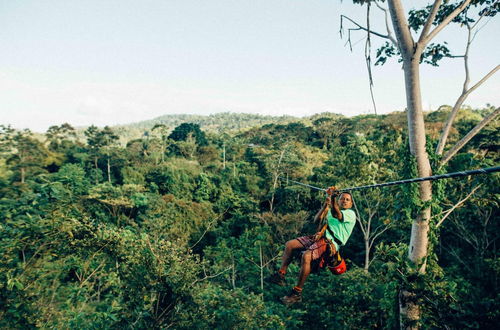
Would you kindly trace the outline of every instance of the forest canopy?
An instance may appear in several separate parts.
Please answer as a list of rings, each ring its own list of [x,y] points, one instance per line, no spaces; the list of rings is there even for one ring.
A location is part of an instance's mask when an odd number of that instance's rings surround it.
[[[265,122],[249,121],[246,115],[229,114],[210,118],[211,128],[179,118],[175,127],[159,122],[116,128],[90,126],[80,133],[68,124],[49,128],[44,137],[0,125],[0,306],[0,328],[174,328],[181,329],[232,328],[395,328],[399,323],[397,289],[408,281],[407,255],[411,223],[418,209],[418,187],[414,184],[353,193],[358,223],[350,240],[340,251],[347,261],[348,271],[337,277],[326,271],[311,275],[304,289],[304,301],[300,306],[286,307],[277,300],[290,288],[273,287],[262,280],[275,271],[285,242],[300,235],[314,233],[313,217],[326,197],[320,192],[276,179],[280,176],[321,187],[350,187],[416,177],[416,168],[408,149],[405,113],[397,112],[385,115],[363,115],[350,118],[327,113],[305,118],[265,118]],[[500,261],[498,257],[499,175],[495,174],[435,182],[432,201],[431,242],[426,272],[412,279],[423,309],[421,322],[425,328],[492,328],[500,322]],[[494,121],[473,138],[453,159],[436,172],[442,173],[496,166],[499,160],[499,123]],[[456,141],[496,108],[480,109],[463,108],[448,139]],[[436,169],[438,159],[433,152],[450,106],[426,114],[429,154]],[[300,266],[294,261],[286,279],[292,286]]]

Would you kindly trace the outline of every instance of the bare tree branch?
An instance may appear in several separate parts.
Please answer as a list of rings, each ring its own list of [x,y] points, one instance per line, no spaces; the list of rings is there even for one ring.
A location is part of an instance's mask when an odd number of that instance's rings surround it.
[[[470,74],[468,62],[469,58],[469,53],[470,47],[479,29],[474,32],[474,36],[472,36],[472,32],[484,16],[485,15],[481,15],[477,21],[472,26],[467,23],[466,26],[468,31],[467,36],[467,40],[464,55],[460,56],[452,56],[455,57],[464,57],[464,63],[465,77],[461,94],[456,101],[454,106],[448,117],[440,137],[440,139],[436,148],[436,152],[438,155],[442,155],[452,125],[460,108],[465,101],[467,97],[485,81],[498,70],[499,66],[493,69],[471,88],[468,87],[470,80]]]
[[[463,199],[461,200],[453,206],[453,207],[446,211],[444,216],[439,221],[436,225],[436,228],[438,228],[444,221],[455,209],[459,207],[473,195],[481,186],[482,185],[478,185]]]
[[[365,60],[367,67],[369,79],[369,86],[371,98],[374,109],[374,113],[377,114],[377,108],[374,95],[373,86],[374,85],[373,81],[373,77],[371,67],[371,45],[370,30],[371,32],[370,25],[370,10],[371,6],[370,2],[368,2],[367,7],[367,16],[366,14],[367,20],[366,24],[368,31],[365,46]]]
[[[421,43],[423,42],[433,23],[437,14],[442,1],[443,0],[436,0],[433,5],[431,12],[426,22],[422,31],[418,42]]]
[[[496,118],[500,113],[500,107],[498,107],[491,114],[486,117],[479,123],[465,136],[452,147],[443,157],[440,163],[440,166],[444,165],[470,140],[485,126],[490,122]]]
[[[94,270],[91,274],[87,276],[87,278],[82,281],[79,287],[82,288],[85,283],[101,268],[105,265],[105,261],[102,261]]]
[[[393,44],[397,46],[397,41],[392,34],[392,32],[389,25],[389,14],[387,9],[383,7],[377,2],[375,2],[376,6],[381,10],[384,12],[386,29],[387,31],[387,38],[391,40]]]
[[[436,151],[437,154],[442,154],[454,120],[460,108],[470,94],[500,69],[500,65],[498,65],[494,68],[472,87],[466,90],[469,78],[468,80],[469,73],[468,72],[468,66],[466,63],[466,78],[464,84],[464,89],[462,93],[456,102],[447,120],[439,141]],[[468,59],[466,54],[464,59],[467,63]],[[441,163],[442,164],[446,163],[447,161],[442,160]]]
[[[481,15],[472,26],[471,25],[470,28],[468,24],[468,29],[469,27],[471,31],[472,30],[480,23],[480,21],[483,19],[484,15]],[[490,20],[489,20],[475,31],[473,37],[471,39],[471,43],[474,40],[477,34],[484,26],[488,24],[488,23],[491,19],[490,17]]]
[[[422,40],[422,46],[424,46],[430,42],[437,34],[457,16],[470,4],[471,0],[465,0],[464,2],[451,13],[433,30]]]
[[[363,236],[366,237],[367,237],[367,232],[365,228],[365,225],[361,219],[363,218],[360,215],[359,208],[358,210],[357,203],[353,201],[354,209],[355,207],[356,218],[358,222],[363,233]]]
[[[389,35],[384,35],[382,34],[369,29],[361,25],[347,16],[343,15],[341,15],[341,25],[342,27],[343,19],[345,19],[349,21],[355,25],[360,29],[369,33],[385,39],[390,39]]]
[[[209,223],[203,234],[201,236],[195,244],[190,247],[190,250],[192,250],[202,239],[208,231],[213,224],[217,222],[217,220],[221,218],[222,216],[226,214],[229,209],[228,207],[226,210]]]
[[[455,249],[451,248],[449,249],[445,247],[443,247],[444,250],[448,252],[457,259],[457,261],[461,263],[464,267],[469,267],[469,265],[464,262],[462,256],[458,253],[457,253]]]
[[[265,267],[269,264],[275,260],[280,257],[280,253],[269,260],[267,262],[262,264],[262,266],[251,259],[247,257],[244,258],[251,262],[260,269]]]
[[[204,280],[213,278],[217,277],[230,270],[231,270],[231,267],[226,269],[218,273],[213,275],[207,275],[205,274],[204,278],[198,279],[191,283],[191,286],[194,286],[195,284]]]
[[[370,249],[371,249],[376,239],[386,231],[393,226],[389,225],[386,225],[385,228],[372,237],[370,241],[371,241],[369,245]],[[379,229],[377,228],[382,227],[380,226],[376,228]]]
[[[273,213],[274,200],[275,196],[276,189],[278,182],[278,181],[280,174],[280,169],[281,163],[289,145],[288,144],[283,147],[283,149],[280,154],[279,158],[278,163],[273,174],[274,178],[273,179],[273,183],[271,199],[269,200],[270,208],[270,212]]]
[[[483,83],[488,79],[500,69],[500,65],[498,65],[494,68],[479,81],[472,87],[466,91],[467,96],[476,89]]]

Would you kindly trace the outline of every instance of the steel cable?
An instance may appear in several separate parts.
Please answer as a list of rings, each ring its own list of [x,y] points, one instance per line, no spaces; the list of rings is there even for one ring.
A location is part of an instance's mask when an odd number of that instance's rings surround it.
[[[339,192],[347,192],[365,189],[382,187],[403,184],[425,181],[432,181],[441,179],[461,177],[465,176],[483,174],[488,174],[500,171],[500,165],[495,167],[485,168],[481,169],[449,173],[424,177],[408,179],[376,184],[354,187],[339,189]],[[292,182],[299,185],[326,192],[326,189],[303,183],[285,178],[281,176],[280,177],[288,182]]]

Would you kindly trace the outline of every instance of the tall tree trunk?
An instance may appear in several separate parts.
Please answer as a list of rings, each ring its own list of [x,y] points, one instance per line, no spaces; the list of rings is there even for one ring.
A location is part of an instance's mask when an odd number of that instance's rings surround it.
[[[271,198],[269,202],[270,206],[270,212],[273,213],[273,209],[274,203],[275,193],[278,182],[278,180],[280,173],[280,168],[283,157],[286,151],[286,147],[288,146],[285,146],[280,154],[280,155],[276,169],[274,173],[272,192],[272,194]]]
[[[424,119],[422,108],[420,87],[419,70],[419,65],[420,51],[408,61],[404,62],[405,81],[407,100],[407,109],[410,149],[412,155],[416,158],[418,173],[420,177],[432,176],[432,172],[426,148],[426,141]],[[412,262],[417,263],[423,262],[427,255],[428,241],[429,222],[431,211],[429,206],[420,211],[413,223],[412,227],[409,251],[409,257]],[[432,188],[430,180],[419,183],[419,194],[420,200],[424,203],[431,200],[432,196]],[[425,261],[418,271],[425,273]]]
[[[96,169],[95,174],[95,183],[97,186],[98,182],[98,160],[97,155],[95,158],[94,156],[95,171]]]
[[[469,6],[472,0],[462,0],[452,11],[447,13],[436,23],[436,18],[443,2],[442,0],[434,0],[416,43],[413,38],[403,5],[401,0],[388,0],[389,11],[393,26],[396,40],[392,38],[388,28],[388,35],[383,37],[390,39],[398,47],[402,57],[407,101],[407,108],[409,139],[411,155],[415,156],[419,177],[431,176],[432,172],[426,148],[426,141],[424,119],[422,108],[419,73],[419,68],[421,56],[427,44],[461,13]],[[409,246],[408,257],[415,266],[419,267],[418,272],[425,273],[425,268],[429,242],[428,237],[431,212],[430,206],[422,206],[413,222]],[[418,328],[421,315],[416,294],[407,288],[402,288],[399,295],[400,317],[400,324],[401,328],[413,329]],[[419,199],[425,205],[432,199],[432,184],[428,181],[419,183]],[[469,93],[474,87],[465,91],[468,80],[467,76],[464,88],[465,93]],[[476,85],[478,86],[493,73],[491,72]],[[440,144],[440,149],[444,147],[446,137]],[[466,99],[459,99],[459,104]]]
[[[426,141],[424,119],[422,107],[419,71],[420,58],[426,42],[415,42],[412,37],[401,0],[389,0],[388,5],[399,48],[402,55],[405,81],[405,89],[407,100],[407,115],[410,152],[415,157],[419,176],[423,177],[431,175],[431,169],[426,147]],[[419,270],[421,273],[425,272],[425,259],[427,255],[430,208],[427,207],[419,211],[414,221],[413,220],[408,255],[409,259],[415,264],[423,263]],[[403,286],[399,294],[400,318],[400,328],[417,329],[421,314],[420,308],[416,300],[416,294]],[[432,189],[429,181],[419,183],[419,197],[422,202],[430,201],[432,195]],[[428,30],[430,23],[423,30]]]
[[[21,183],[25,183],[25,168],[23,167],[20,168],[21,179]]]
[[[108,155],[107,162],[107,168],[108,182],[111,183],[110,168],[110,162],[109,157]]]
[[[410,151],[416,160],[418,173],[420,177],[430,176],[432,172],[426,148],[426,141],[424,119],[422,108],[419,73],[419,65],[420,51],[416,50],[412,57],[404,59],[405,84],[407,99],[407,111]],[[419,272],[425,274],[425,260],[428,250],[428,242],[429,222],[431,214],[431,207],[425,207],[419,211],[412,224],[411,234],[408,255],[409,259],[416,265],[420,265]],[[418,322],[421,316],[421,311],[416,299],[417,297],[415,293],[403,288],[400,293],[399,298],[401,321],[401,327],[408,329],[418,329]],[[432,196],[432,187],[429,181],[419,183],[419,198],[424,203],[431,200]]]
[[[364,236],[365,249],[365,253],[364,270],[367,274],[368,272],[370,262],[369,258],[370,250],[369,237]]]
[[[264,279],[263,268],[264,270],[263,260],[262,245],[263,244],[259,243],[259,247],[260,265],[260,283],[261,287],[262,297],[263,299],[264,289]]]
[[[226,167],[226,150],[225,143],[223,143],[223,169],[227,168]]]
[[[235,255],[231,254],[232,266],[231,265],[232,271],[232,276],[230,276],[230,281],[233,289],[236,289],[235,280],[236,282],[236,272],[234,256]]]

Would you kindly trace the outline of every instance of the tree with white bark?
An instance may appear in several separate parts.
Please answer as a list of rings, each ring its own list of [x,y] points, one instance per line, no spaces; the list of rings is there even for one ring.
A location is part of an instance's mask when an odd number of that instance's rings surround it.
[[[407,119],[410,151],[415,159],[419,176],[424,177],[433,174],[426,146],[426,134],[422,101],[420,75],[420,66],[423,62],[436,66],[442,58],[453,57],[445,44],[431,43],[439,33],[451,23],[458,23],[466,27],[468,32],[465,53],[459,57],[464,59],[465,73],[465,80],[462,91],[444,126],[437,150],[438,155],[443,154],[449,132],[458,111],[468,96],[496,72],[500,66],[496,66],[473,86],[469,87],[470,77],[468,59],[469,50],[480,22],[485,17],[493,17],[499,11],[500,5],[498,1],[490,0],[435,1],[420,10],[412,10],[407,14],[401,0],[387,0],[388,8],[384,7],[383,1],[365,0],[355,0],[353,1],[367,6],[367,20],[365,26],[345,16],[341,16],[341,24],[347,22],[354,27],[348,29],[348,41],[352,32],[358,30],[365,31],[367,35],[366,46],[370,47],[370,36],[376,36],[387,40],[386,44],[377,51],[377,63],[382,64],[390,57],[398,55],[403,65],[405,86]],[[419,187],[419,198],[423,205],[413,221],[409,246],[408,257],[421,274],[425,273],[426,261],[429,251],[429,234],[431,214],[432,186],[430,182],[420,182]],[[421,315],[421,310],[415,293],[403,288],[400,293],[401,328],[417,328]],[[385,13],[386,23],[386,32],[371,31],[369,17],[371,4],[374,5]],[[466,136],[467,141],[484,126],[498,115],[498,108]],[[459,142],[456,147],[452,147],[442,159],[440,165],[444,165],[464,145],[466,141]],[[368,66],[371,62],[370,53],[365,52]],[[389,23],[389,18],[392,23],[392,29]]]
[[[365,251],[364,266],[364,271],[368,272],[370,266],[374,259],[370,257],[376,241],[389,229],[394,226],[394,222],[387,217],[380,222],[381,215],[380,212],[382,208],[381,203],[384,203],[381,194],[368,192],[368,194],[359,199],[358,198],[354,204],[354,209],[356,213],[356,218],[362,233]]]

